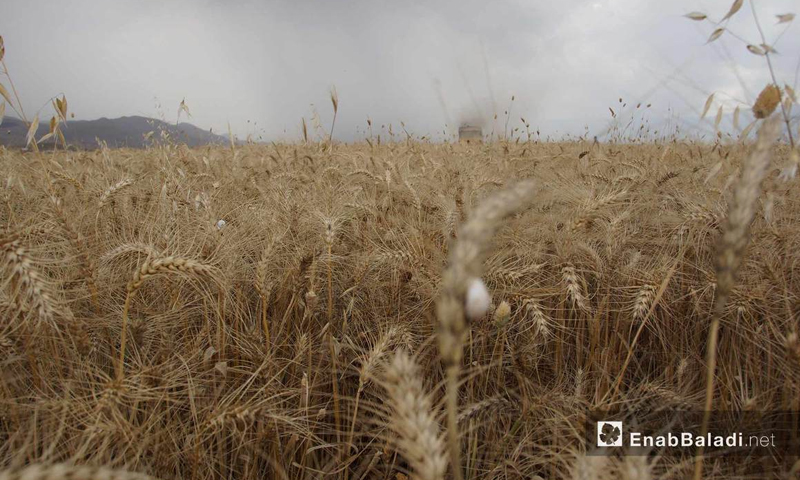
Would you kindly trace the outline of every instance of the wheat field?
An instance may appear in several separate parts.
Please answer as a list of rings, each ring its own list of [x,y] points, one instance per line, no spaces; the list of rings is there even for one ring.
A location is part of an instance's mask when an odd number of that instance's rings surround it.
[[[386,144],[310,143],[193,148],[167,144],[145,150],[107,150],[1,154],[0,259],[0,479],[309,479],[690,478],[696,461],[691,455],[589,456],[583,430],[590,411],[622,409],[643,403],[702,411],[706,400],[709,327],[718,319],[711,401],[715,409],[760,411],[800,408],[800,343],[797,336],[800,210],[795,183],[778,180],[778,168],[789,156],[788,146],[765,147],[773,162],[763,167],[763,191],[748,194],[752,226],[734,239],[738,276],[718,285],[720,238],[736,233],[734,213],[749,170],[745,159],[760,147],[741,143],[652,142],[647,144],[537,143],[436,144],[411,140]],[[770,459],[708,455],[701,465],[704,478],[795,478],[797,450]]]

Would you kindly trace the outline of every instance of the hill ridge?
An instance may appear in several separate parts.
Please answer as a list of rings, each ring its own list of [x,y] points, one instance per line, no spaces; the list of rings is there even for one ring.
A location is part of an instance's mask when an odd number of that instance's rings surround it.
[[[98,140],[105,142],[109,147],[116,148],[124,147],[133,148],[143,148],[161,140],[159,131],[166,131],[175,141],[192,146],[199,146],[211,144],[222,144],[229,142],[227,138],[210,132],[187,122],[169,123],[159,119],[137,115],[130,115],[114,118],[102,117],[92,120],[70,120],[61,128],[68,145],[86,149],[98,148]],[[16,117],[6,116],[0,124],[0,145],[12,148],[23,148],[26,144],[27,125]],[[49,130],[48,124],[44,122],[38,127],[36,137],[41,139]],[[48,141],[40,146],[52,145],[52,141]],[[151,132],[154,133],[149,139],[145,137]]]

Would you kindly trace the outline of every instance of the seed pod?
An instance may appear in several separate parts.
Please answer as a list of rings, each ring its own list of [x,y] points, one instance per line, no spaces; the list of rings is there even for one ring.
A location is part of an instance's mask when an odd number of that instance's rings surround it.
[[[759,95],[753,107],[754,116],[759,119],[766,118],[773,113],[780,102],[781,96],[780,90],[775,84],[770,84],[763,89]]]

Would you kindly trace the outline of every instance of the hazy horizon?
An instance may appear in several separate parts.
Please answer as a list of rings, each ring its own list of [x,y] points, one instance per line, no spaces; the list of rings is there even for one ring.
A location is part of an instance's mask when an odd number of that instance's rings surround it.
[[[609,108],[625,123],[636,104],[653,104],[644,117],[657,124],[667,118],[680,119],[686,132],[711,132],[717,105],[722,104],[729,115],[736,105],[749,105],[770,78],[763,58],[747,53],[745,45],[728,32],[711,44],[705,44],[714,26],[682,17],[690,11],[701,11],[718,20],[727,12],[728,4],[698,1],[576,1],[532,6],[520,1],[412,3],[399,5],[382,2],[340,2],[177,1],[132,0],[120,6],[97,1],[5,0],[0,25],[6,48],[5,60],[28,114],[40,110],[45,120],[51,114],[47,102],[54,95],[65,94],[77,120],[141,115],[175,122],[179,104],[184,97],[193,117],[180,119],[216,133],[227,133],[227,123],[241,139],[294,140],[300,138],[302,117],[313,133],[315,110],[323,131],[328,131],[333,113],[328,92],[335,86],[340,102],[334,137],[345,142],[362,138],[370,117],[376,135],[388,123],[402,134],[401,121],[413,135],[441,139],[447,125],[451,134],[460,123],[484,123],[485,132],[505,130],[505,114],[514,95],[508,130],[521,126],[520,116],[543,135],[580,134],[600,135],[613,124]],[[768,42],[780,36],[774,61],[778,82],[796,86],[800,45],[795,24],[776,25],[775,15],[792,11],[793,2],[755,3]],[[727,25],[735,35],[760,44],[748,3]],[[719,102],[704,123],[697,120],[706,97],[714,91]],[[621,111],[620,97],[628,107]]]

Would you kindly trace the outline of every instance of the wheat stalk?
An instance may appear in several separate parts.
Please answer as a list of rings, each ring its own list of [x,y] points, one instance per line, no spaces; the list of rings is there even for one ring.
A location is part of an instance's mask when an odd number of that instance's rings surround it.
[[[339,388],[337,370],[337,353],[334,348],[333,323],[333,311],[334,307],[333,300],[333,259],[332,250],[337,232],[336,223],[330,219],[325,219],[324,223],[325,227],[325,233],[324,240],[326,245],[327,255],[326,259],[327,275],[327,319],[329,328],[328,333],[328,341],[330,349],[331,359],[331,379],[333,391],[334,411],[334,416],[336,428],[337,444],[340,439],[341,423],[339,405]],[[338,100],[334,100],[334,106],[336,107]]]
[[[160,251],[151,245],[139,242],[128,243],[122,244],[104,254],[101,258],[102,262],[109,262],[121,256],[131,253],[141,254],[147,257],[158,258],[163,254]]]
[[[94,263],[89,254],[82,236],[71,225],[62,207],[61,200],[53,194],[51,199],[58,223],[68,238],[71,244],[77,253],[81,263],[81,273],[85,281],[90,292],[92,303],[96,309],[98,306],[98,294],[96,285],[94,280],[95,276],[95,268]]]
[[[348,436],[348,445],[352,445],[356,420],[361,396],[364,389],[370,382],[373,372],[387,351],[390,345],[397,333],[397,328],[391,327],[386,333],[381,335],[367,354],[362,360],[359,372],[359,381],[354,402],[354,406],[350,429]]]
[[[107,189],[102,192],[98,201],[98,208],[102,208],[119,193],[126,188],[130,186],[134,183],[132,179],[127,178],[121,180],[114,184],[109,186]]]
[[[119,362],[117,368],[117,378],[120,382],[123,378],[129,306],[133,296],[147,279],[160,274],[180,274],[194,276],[203,276],[213,278],[217,273],[216,269],[209,265],[190,259],[169,256],[153,259],[149,258],[136,270],[127,285],[122,317],[122,326],[120,342]]]
[[[441,356],[447,372],[447,395],[448,439],[453,475],[456,480],[461,480],[463,476],[461,469],[458,427],[458,403],[457,398],[458,378],[463,352],[463,343],[468,327],[465,315],[465,306],[469,301],[467,294],[473,281],[481,276],[482,266],[492,237],[504,219],[512,215],[527,205],[534,192],[533,182],[527,181],[519,183],[488,198],[474,210],[472,216],[461,229],[458,240],[452,248],[449,258],[449,263],[442,277],[442,294],[437,305],[437,313],[439,321],[438,339]]]
[[[759,130],[757,142],[753,151],[744,162],[741,173],[728,208],[728,214],[717,248],[716,266],[717,286],[713,309],[713,317],[708,335],[706,391],[704,414],[700,435],[705,436],[708,430],[713,399],[717,344],[720,321],[735,283],[737,271],[742,262],[749,239],[750,226],[755,216],[757,201],[761,191],[761,184],[767,172],[770,163],[771,149],[779,134],[779,121],[773,118],[766,121]],[[694,472],[694,480],[699,480],[702,476],[703,454],[704,449],[700,447],[695,457]]]
[[[258,263],[256,269],[256,276],[254,284],[254,288],[260,296],[262,305],[261,314],[262,329],[264,335],[265,347],[269,350],[271,345],[270,328],[267,316],[267,312],[269,305],[269,299],[273,286],[271,280],[268,280],[268,274],[267,270],[275,244],[275,240],[273,237],[264,250]]]
[[[56,171],[49,172],[59,180],[61,180],[72,185],[77,191],[82,192],[84,188],[82,184],[76,179],[68,174]]]

